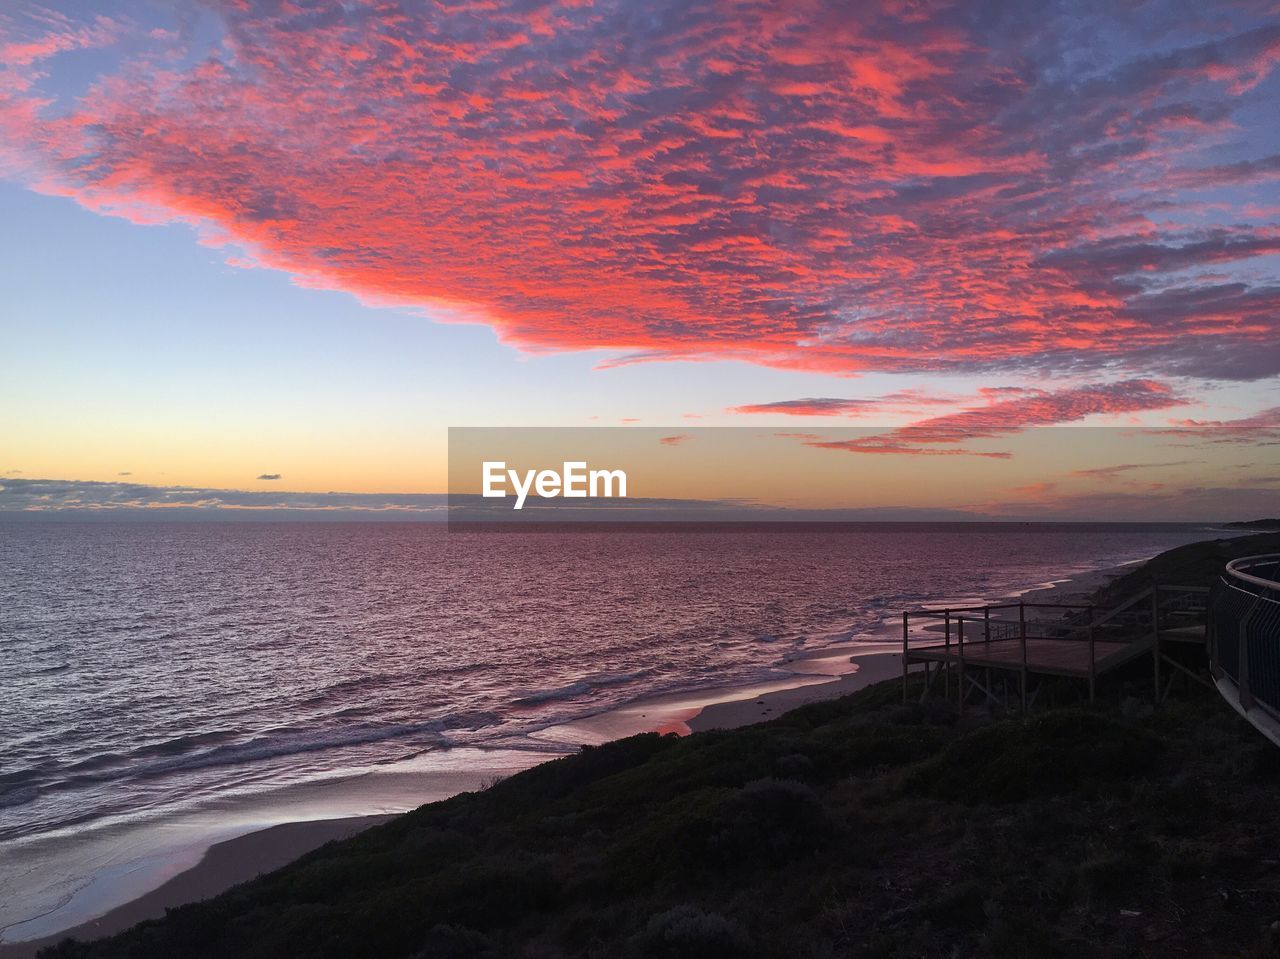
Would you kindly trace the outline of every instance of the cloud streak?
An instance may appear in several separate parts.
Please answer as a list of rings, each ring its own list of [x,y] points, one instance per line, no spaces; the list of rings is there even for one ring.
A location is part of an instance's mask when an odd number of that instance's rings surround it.
[[[929,395],[921,390],[909,389],[878,397],[844,398],[806,398],[745,405],[731,408],[725,412],[736,414],[777,414],[812,417],[842,417],[853,418],[871,415],[882,415],[912,412],[921,407],[953,404],[954,398]]]
[[[1077,477],[1103,480],[1108,482],[1120,479],[1122,475],[1135,471],[1158,468],[1167,468],[1193,465],[1203,461],[1191,460],[1119,464],[1073,471],[1071,475]]]
[[[1030,388],[996,388],[983,391],[988,403],[933,417],[879,434],[832,440],[808,433],[792,434],[807,446],[855,453],[930,456],[952,456],[963,455],[1005,459],[1011,454],[1001,451],[977,451],[952,445],[967,441],[993,438],[1018,433],[1026,429],[1080,421],[1094,415],[1111,415],[1163,409],[1183,404],[1186,400],[1166,384],[1150,380],[1133,380],[1053,391]],[[796,401],[802,405],[813,401]],[[781,404],[768,404],[775,409]]]

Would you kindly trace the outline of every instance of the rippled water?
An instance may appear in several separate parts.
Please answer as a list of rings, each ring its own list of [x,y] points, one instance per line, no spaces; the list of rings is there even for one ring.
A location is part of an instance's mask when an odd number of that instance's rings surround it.
[[[929,525],[603,527],[455,532],[424,524],[120,523],[9,523],[0,530],[0,841],[281,786],[459,745],[546,749],[529,732],[652,693],[774,676],[790,656],[868,632],[901,606],[956,597],[996,596],[1078,570],[1137,559],[1206,534],[1188,527]]]

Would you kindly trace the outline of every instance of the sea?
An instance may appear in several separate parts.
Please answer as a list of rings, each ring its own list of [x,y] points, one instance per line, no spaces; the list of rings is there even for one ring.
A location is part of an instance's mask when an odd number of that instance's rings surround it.
[[[306,788],[314,810],[324,785],[400,770],[442,769],[491,756],[540,758],[576,747],[544,735],[551,728],[662,694],[784,680],[798,659],[848,644],[884,642],[901,609],[1008,596],[1078,574],[1139,561],[1179,544],[1221,535],[1202,526],[1133,524],[714,524],[537,526],[449,529],[431,523],[217,522],[23,522],[0,523],[0,902],[0,939],[47,933],[61,919],[83,918],[112,897],[111,865],[120,883],[153,881],[128,872],[128,853],[102,854],[101,836],[138,835],[150,824],[201,820]],[[376,789],[364,788],[340,813],[382,811]]]

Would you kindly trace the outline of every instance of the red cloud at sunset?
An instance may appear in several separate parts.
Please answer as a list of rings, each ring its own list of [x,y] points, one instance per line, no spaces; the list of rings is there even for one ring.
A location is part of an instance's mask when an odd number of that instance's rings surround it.
[[[979,452],[943,445],[1016,433],[1026,428],[1078,421],[1090,416],[1156,410],[1183,404],[1185,400],[1163,383],[1136,379],[1103,385],[1078,387],[1054,392],[1034,389],[988,391],[992,397],[987,404],[931,418],[881,434],[829,441],[805,434],[801,434],[804,445],[860,453],[920,455],[970,455],[1004,458],[1010,454],[996,451]]]
[[[1248,416],[1233,419],[1215,420],[1182,419],[1174,421],[1174,428],[1166,430],[1148,430],[1147,432],[1167,435],[1185,441],[1191,439],[1221,444],[1280,445],[1280,406],[1261,410]]]
[[[1123,475],[1135,471],[1157,468],[1166,468],[1193,465],[1202,461],[1190,460],[1181,460],[1177,461],[1137,463],[1128,463],[1073,471],[1072,476],[1107,481],[1115,481]]]
[[[1070,6],[724,1],[525,4],[503,0],[393,5],[377,0],[302,5],[212,0],[169,22],[148,22],[160,7],[113,20],[29,6],[0,18],[0,168],[46,192],[71,196],[89,208],[146,222],[185,220],[236,261],[287,270],[301,282],[495,327],[506,341],[533,350],[608,349],[614,362],[647,359],[730,359],[816,372],[1126,369],[1130,374],[1246,379],[1280,374],[1280,286],[1273,263],[1280,235],[1264,201],[1278,160],[1256,147],[1280,52],[1280,24],[1252,4],[1225,5],[1184,28],[1180,7],[1084,14]],[[80,54],[90,47],[97,76],[85,90]]]
[[[1021,390],[1011,398],[991,401],[985,406],[971,408],[921,421],[899,430],[921,442],[948,442],[958,439],[995,436],[1031,427],[1078,421],[1090,416],[1164,409],[1182,404],[1186,400],[1167,385],[1152,380],[1135,379],[1111,384],[1083,386],[1059,391]]]
[[[904,390],[896,393],[880,397],[846,398],[808,398],[747,405],[731,408],[726,412],[740,414],[765,414],[774,413],[797,416],[833,416],[852,417],[906,411],[914,407],[938,405],[948,405],[954,402],[952,398],[931,396],[918,390]]]

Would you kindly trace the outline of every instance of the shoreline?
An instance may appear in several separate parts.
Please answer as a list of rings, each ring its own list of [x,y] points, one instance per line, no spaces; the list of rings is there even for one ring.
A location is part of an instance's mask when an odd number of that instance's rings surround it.
[[[747,685],[712,687],[651,697],[535,732],[530,738],[548,743],[548,753],[530,752],[528,767],[554,758],[551,747],[594,745],[643,732],[657,731],[682,735],[713,729],[731,729],[767,720],[807,704],[842,697],[874,683],[901,675],[901,645],[896,624],[886,619],[877,632],[798,656],[782,665],[791,674]],[[390,813],[285,821],[258,828],[209,844],[196,862],[136,896],[112,906],[98,915],[29,939],[0,940],[0,959],[26,959],[68,937],[91,939],[111,935],[144,920],[161,917],[167,909],[206,898],[281,867],[328,842],[350,836],[401,813]],[[1042,602],[1069,602],[1091,593],[1143,560],[1136,560],[1116,566],[1092,569],[1004,594],[998,598],[1021,598]],[[419,805],[485,785],[479,780],[422,800]],[[33,917],[8,927],[16,928],[41,918]]]
[[[346,828],[340,825],[318,826],[314,823],[344,824],[374,816],[392,816],[478,788],[556,756],[550,751],[458,748],[384,770],[366,771],[324,781],[299,783],[246,797],[226,796],[192,809],[152,818],[107,825],[86,833],[63,833],[39,837],[9,847],[9,877],[0,877],[13,892],[35,888],[49,891],[40,908],[22,912],[5,908],[5,895],[0,892],[0,909],[7,913],[0,925],[0,959],[32,955],[26,943],[55,941],[149,895],[181,876],[206,869],[206,858],[212,849],[244,842],[249,849],[257,836],[286,825],[290,834],[312,838],[270,870],[327,841],[325,830]],[[252,869],[203,893],[207,896],[258,874]],[[163,906],[154,906],[152,915],[163,915]]]
[[[336,819],[289,822],[250,832],[215,843],[206,850],[196,865],[177,874],[158,887],[109,911],[103,915],[41,938],[0,944],[0,959],[30,959],[40,950],[54,945],[69,937],[85,940],[101,938],[123,931],[144,920],[162,917],[166,910],[212,897],[234,886],[280,868],[332,841],[348,838],[366,829],[394,818],[394,813]]]

